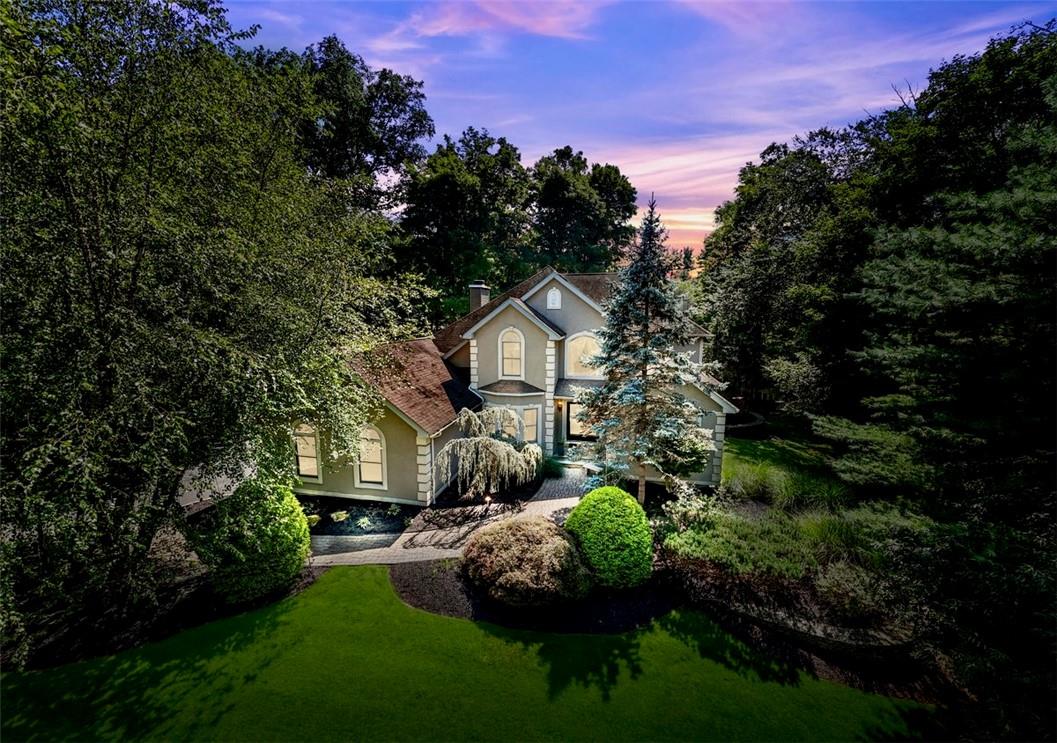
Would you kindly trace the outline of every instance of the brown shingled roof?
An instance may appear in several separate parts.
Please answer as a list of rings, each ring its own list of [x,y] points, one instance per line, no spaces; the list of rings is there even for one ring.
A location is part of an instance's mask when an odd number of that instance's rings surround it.
[[[438,331],[434,337],[434,342],[443,354],[463,343],[462,334],[511,296],[519,298],[547,276],[553,269],[549,267],[545,268],[499,295],[484,305]]]
[[[498,394],[544,394],[544,390],[521,380],[499,380],[490,384],[480,388],[481,392],[492,392]]]
[[[481,404],[481,399],[458,378],[456,370],[444,361],[440,350],[432,339],[418,339],[383,346],[372,353],[368,363],[357,364],[357,368],[366,379],[375,385],[388,402],[429,434],[435,434],[451,422],[463,408],[477,409]]]
[[[565,273],[561,275],[587,296],[600,305],[607,299],[610,292],[617,281],[618,275],[615,271],[605,273]]]
[[[470,328],[510,297],[520,298],[546,278],[549,273],[556,272],[552,267],[546,267],[534,275],[505,291],[481,307],[438,331],[433,339],[442,353],[446,353],[463,343],[462,335]],[[600,306],[604,303],[619,277],[618,272],[600,272],[598,273],[564,273],[560,275]],[[706,331],[695,323],[691,323],[691,337],[706,336]],[[558,328],[539,312],[533,311],[535,315],[562,334],[564,330]]]

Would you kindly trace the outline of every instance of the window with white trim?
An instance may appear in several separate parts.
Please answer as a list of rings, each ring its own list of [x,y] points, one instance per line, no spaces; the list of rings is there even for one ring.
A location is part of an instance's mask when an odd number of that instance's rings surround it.
[[[320,472],[319,441],[317,432],[312,426],[305,424],[300,424],[295,429],[293,438],[295,451],[297,475],[301,478],[307,480],[320,481],[321,477]]]
[[[556,287],[552,287],[547,293],[546,305],[547,309],[561,309],[562,305],[562,298],[561,291]]]
[[[513,407],[509,409],[516,413],[520,421],[512,416],[504,416],[502,426],[502,433],[512,439],[529,443],[539,443],[539,426],[540,406],[525,406],[523,407]]]
[[[386,487],[385,445],[384,437],[379,430],[371,426],[366,426],[360,434],[359,451],[356,474],[356,485],[362,487],[368,487],[381,489]]]
[[[500,377],[505,378],[523,378],[523,335],[514,328],[508,328],[500,334]]]
[[[598,339],[593,333],[585,332],[573,336],[565,341],[565,376],[569,378],[600,378],[601,376],[598,370],[589,364],[588,360],[596,356],[601,350]]]

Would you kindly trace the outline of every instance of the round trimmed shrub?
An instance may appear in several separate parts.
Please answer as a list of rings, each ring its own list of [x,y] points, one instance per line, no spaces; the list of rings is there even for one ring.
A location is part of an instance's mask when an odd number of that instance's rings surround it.
[[[572,510],[565,523],[565,528],[575,536],[596,578],[602,585],[619,588],[636,586],[648,579],[652,570],[653,544],[651,529],[644,510],[630,494],[620,488],[609,486],[593,490]]]
[[[210,567],[214,587],[231,603],[245,602],[288,587],[300,573],[310,550],[309,530],[306,517],[291,489],[281,484],[256,479],[241,483],[233,494],[219,501],[201,515],[200,520],[188,535],[191,545],[205,564]]]
[[[480,530],[469,541],[464,552],[463,567],[468,578],[491,598],[506,605],[517,607],[541,606],[581,598],[591,588],[590,574],[572,538],[553,522],[543,517],[525,517],[508,519]]]

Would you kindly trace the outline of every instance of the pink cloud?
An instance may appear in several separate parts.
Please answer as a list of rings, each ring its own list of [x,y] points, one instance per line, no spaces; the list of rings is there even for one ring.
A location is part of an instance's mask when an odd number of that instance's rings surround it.
[[[431,6],[429,10],[414,14],[408,21],[409,28],[418,35],[427,37],[442,36],[465,36],[501,32],[518,32],[542,36],[571,39],[584,39],[587,28],[594,23],[597,13],[606,3],[600,1],[576,3],[548,2],[512,2],[508,0],[478,0],[474,2],[463,2]]]
[[[768,32],[777,25],[788,21],[793,5],[790,0],[674,0],[678,5],[739,35],[746,36],[757,36]]]

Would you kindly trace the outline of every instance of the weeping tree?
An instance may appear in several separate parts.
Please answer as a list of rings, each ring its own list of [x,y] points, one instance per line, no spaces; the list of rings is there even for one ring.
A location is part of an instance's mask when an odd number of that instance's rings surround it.
[[[685,474],[702,469],[712,448],[711,433],[699,425],[700,410],[678,390],[686,385],[703,384],[703,367],[677,348],[689,346],[691,322],[685,305],[671,276],[677,266],[665,247],[666,232],[656,211],[656,202],[651,199],[636,242],[629,251],[616,288],[605,307],[606,326],[600,331],[601,350],[590,362],[605,375],[605,382],[600,388],[582,391],[577,399],[584,406],[580,418],[598,434],[597,454],[609,474],[638,478],[638,501],[644,502],[648,467],[658,470],[672,488]]]
[[[456,420],[465,436],[447,442],[438,454],[437,465],[441,472],[453,474],[461,491],[469,498],[495,493],[501,488],[523,484],[537,476],[542,460],[542,449],[537,445],[531,443],[518,447],[517,434],[523,431],[523,421],[513,409],[502,407],[492,407],[477,412],[464,408]]]

